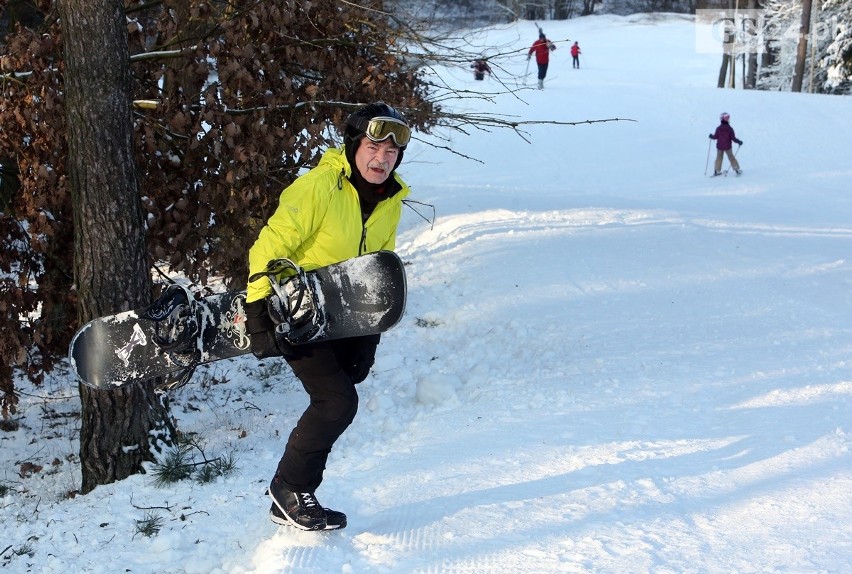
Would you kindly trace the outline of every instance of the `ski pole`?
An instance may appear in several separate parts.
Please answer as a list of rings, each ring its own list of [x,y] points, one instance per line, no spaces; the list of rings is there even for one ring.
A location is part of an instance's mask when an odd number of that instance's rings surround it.
[[[707,171],[709,164],[709,160],[712,142],[712,140],[708,140],[708,145],[707,158],[705,164],[705,169],[704,173],[705,177],[707,175]]]
[[[729,171],[732,166],[732,164],[729,157],[729,163],[728,167],[724,170],[724,176],[726,177]],[[733,154],[733,158],[736,159],[737,154],[742,144],[738,144],[738,146],[736,150]]]

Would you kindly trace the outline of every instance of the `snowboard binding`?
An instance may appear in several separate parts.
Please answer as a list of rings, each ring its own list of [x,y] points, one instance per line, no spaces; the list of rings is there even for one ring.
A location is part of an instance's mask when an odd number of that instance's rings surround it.
[[[139,317],[153,321],[155,327],[152,339],[155,344],[166,353],[171,361],[180,367],[179,371],[170,376],[156,388],[161,391],[179,389],[189,381],[202,358],[199,341],[202,330],[200,320],[199,306],[194,297],[188,289],[173,283],[166,288],[158,299],[147,308]]]
[[[269,261],[266,270],[252,275],[248,281],[254,281],[264,276],[268,277],[273,290],[273,295],[267,298],[267,308],[269,315],[276,327],[276,333],[292,344],[300,344],[308,342],[321,332],[325,319],[317,293],[309,284],[306,271],[289,259],[282,258]]]

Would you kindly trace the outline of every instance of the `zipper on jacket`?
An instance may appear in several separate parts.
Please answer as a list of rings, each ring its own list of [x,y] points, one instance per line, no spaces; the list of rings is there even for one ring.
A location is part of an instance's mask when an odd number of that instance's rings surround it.
[[[358,254],[363,255],[366,251],[366,237],[367,235],[366,222],[362,220],[362,231]]]
[[[373,217],[377,210],[381,209],[383,202],[379,202],[365,219],[363,211],[361,213],[362,230],[358,253],[360,255],[367,253],[367,247],[366,243],[367,235],[367,225],[369,220]],[[360,205],[360,198],[359,200],[359,207]]]

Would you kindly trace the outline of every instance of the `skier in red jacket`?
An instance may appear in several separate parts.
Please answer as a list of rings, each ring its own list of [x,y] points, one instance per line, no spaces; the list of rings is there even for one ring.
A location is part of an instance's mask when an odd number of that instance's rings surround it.
[[[528,52],[528,62],[535,52],[538,69],[538,89],[543,89],[543,82],[546,76],[549,60],[549,52],[553,51],[557,48],[551,41],[547,39],[543,31],[540,30],[538,39],[533,43]]]
[[[580,67],[579,55],[581,54],[581,51],[577,41],[576,40],[572,46],[571,46],[570,50],[573,60],[573,68],[579,69]]]

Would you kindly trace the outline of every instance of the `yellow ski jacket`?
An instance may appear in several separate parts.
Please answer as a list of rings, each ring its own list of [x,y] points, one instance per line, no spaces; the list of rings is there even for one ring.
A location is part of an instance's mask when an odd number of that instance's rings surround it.
[[[307,271],[332,264],[366,253],[395,248],[396,233],[402,210],[402,201],[411,191],[394,171],[393,175],[402,188],[397,193],[379,202],[367,221],[363,223],[358,193],[348,178],[352,170],[342,148],[328,148],[317,166],[298,178],[281,193],[277,209],[260,232],[258,238],[249,251],[249,275],[265,270],[271,259],[289,258]],[[246,302],[252,302],[263,298],[272,292],[268,278],[264,277],[248,284]]]

